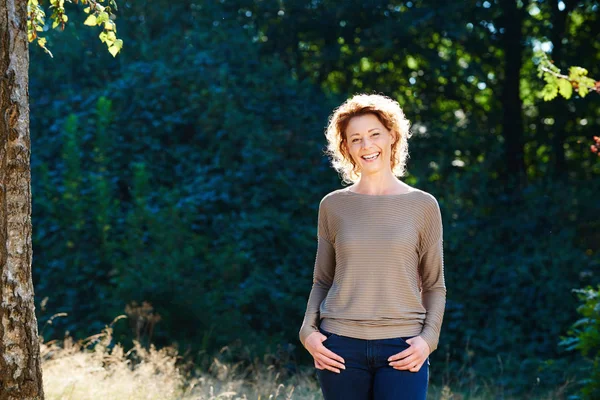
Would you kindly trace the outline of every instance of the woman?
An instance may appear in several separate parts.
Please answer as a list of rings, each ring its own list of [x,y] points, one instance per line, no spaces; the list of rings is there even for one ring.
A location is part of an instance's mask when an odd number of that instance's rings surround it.
[[[425,399],[429,380],[429,356],[437,347],[446,301],[443,261],[443,228],[439,204],[433,195],[405,184],[396,178],[404,175],[410,124],[397,102],[385,96],[360,94],[349,99],[335,110],[329,121],[326,135],[333,166],[351,186],[336,190],[324,196],[319,205],[317,236],[318,240],[313,282],[303,323],[299,333],[300,341],[313,357],[319,381],[325,400],[341,399],[350,400]]]

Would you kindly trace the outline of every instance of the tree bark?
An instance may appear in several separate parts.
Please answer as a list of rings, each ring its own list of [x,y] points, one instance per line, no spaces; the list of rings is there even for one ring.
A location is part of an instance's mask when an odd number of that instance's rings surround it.
[[[0,400],[43,399],[43,389],[39,342],[31,270],[32,252],[30,146],[28,76],[29,60],[27,34],[27,0],[0,0],[0,268]]]

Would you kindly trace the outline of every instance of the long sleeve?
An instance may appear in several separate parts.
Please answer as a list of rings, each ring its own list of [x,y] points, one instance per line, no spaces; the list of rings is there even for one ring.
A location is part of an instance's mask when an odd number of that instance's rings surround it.
[[[422,296],[423,304],[427,311],[426,317],[422,331],[420,335],[428,344],[432,353],[437,349],[445,309],[446,297],[446,290],[444,274],[443,243],[443,229],[441,213],[437,199],[426,206],[425,217],[425,228],[423,234],[422,247],[419,265],[422,285]]]
[[[313,275],[313,285],[310,293],[304,318],[299,334],[300,341],[305,347],[305,339],[312,333],[319,330],[320,320],[320,315],[319,311],[321,303],[325,299],[332,284],[335,272],[335,249],[328,229],[326,208],[322,200],[319,206],[318,220],[317,249]]]

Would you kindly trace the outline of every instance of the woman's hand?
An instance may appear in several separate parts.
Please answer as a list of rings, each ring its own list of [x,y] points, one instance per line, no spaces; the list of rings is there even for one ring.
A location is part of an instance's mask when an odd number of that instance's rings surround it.
[[[420,336],[416,336],[405,341],[410,345],[410,347],[388,358],[389,364],[391,366],[395,369],[402,370],[408,370],[412,372],[418,372],[430,354],[430,348],[426,341]]]
[[[322,343],[328,337],[319,332],[315,331],[306,338],[305,347],[314,358],[314,363],[316,368],[321,370],[326,369],[340,374],[340,368],[345,370],[344,359],[340,356],[326,348]]]

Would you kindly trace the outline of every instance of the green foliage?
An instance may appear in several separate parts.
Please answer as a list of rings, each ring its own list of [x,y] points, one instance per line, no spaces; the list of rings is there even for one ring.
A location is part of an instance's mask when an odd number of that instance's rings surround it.
[[[557,339],[568,327],[575,316],[576,299],[570,295],[571,289],[589,280],[589,275],[598,267],[598,262],[578,248],[579,236],[597,228],[597,224],[578,229],[560,222],[593,218],[591,213],[575,204],[578,196],[573,188],[566,190],[563,184],[532,185],[528,187],[524,198],[505,198],[499,202],[500,193],[488,186],[490,182],[473,171],[459,181],[448,177],[439,187],[450,179],[455,190],[446,195],[454,201],[442,201],[443,215],[447,216],[445,232],[445,260],[449,292],[443,330],[446,336],[441,340],[441,349],[449,352],[451,369],[467,364],[477,371],[481,380],[485,376],[508,388],[526,390],[532,379],[530,373],[543,379],[550,367],[541,362],[552,354],[558,357]],[[502,371],[513,371],[505,376],[499,376]],[[540,380],[547,385],[553,378]],[[502,369],[498,365],[498,358],[502,358]],[[591,188],[586,196],[593,196]]]
[[[89,26],[99,26],[103,25],[103,29],[99,36],[101,41],[106,44],[110,53],[115,57],[119,52],[123,45],[123,40],[116,37],[117,26],[113,20],[117,17],[112,11],[117,11],[117,5],[115,0],[66,0],[67,2],[85,5],[89,5],[83,9],[84,13],[89,14],[83,24]],[[28,0],[28,19],[27,23],[28,39],[30,43],[36,40],[39,46],[52,57],[54,57],[47,47],[47,38],[39,36],[38,32],[44,31],[46,13],[38,0]],[[64,6],[65,0],[50,0],[50,4],[49,8],[53,11],[50,17],[52,21],[52,29],[56,29],[59,25],[63,31],[68,20]]]
[[[567,336],[562,337],[560,345],[564,346],[569,350],[579,350],[584,357],[590,362],[586,366],[586,378],[580,382],[582,384],[581,393],[583,399],[595,399],[600,398],[600,286],[599,284],[596,290],[591,286],[581,289],[574,289],[581,304],[576,308],[581,318],[571,325]]]
[[[589,286],[584,289],[573,289],[582,303],[577,309],[578,313],[583,317],[576,321],[569,329],[569,336],[563,336],[560,344],[570,350],[578,349],[584,357],[591,359],[591,363],[586,372],[586,378],[581,381],[582,386],[581,393],[584,399],[596,399],[600,397],[600,291]],[[569,76],[561,75],[559,70],[548,58],[544,52],[539,53],[538,75],[543,77],[547,83],[540,93],[546,101],[554,99],[559,92],[566,100],[571,97],[574,87],[582,98],[591,90],[600,93],[600,82],[587,77],[588,71],[583,68],[574,66],[569,68]],[[574,25],[581,25],[583,19],[581,15],[574,13],[573,17]],[[590,146],[592,153],[599,153],[595,144]],[[600,142],[600,138],[594,136],[595,142]]]
[[[297,335],[298,326],[289,323],[290,315],[301,316],[310,287],[312,251],[301,250],[315,246],[313,222],[318,201],[325,188],[314,184],[328,167],[320,152],[321,124],[332,105],[309,85],[298,84],[285,73],[285,66],[275,59],[264,66],[241,32],[236,42],[218,28],[197,37],[204,50],[184,54],[152,70],[133,64],[109,90],[112,99],[98,97],[94,112],[78,112],[82,116],[65,119],[56,136],[64,141],[61,164],[43,164],[33,172],[55,170],[66,178],[62,184],[48,175],[45,187],[77,187],[80,191],[75,204],[60,203],[61,210],[47,210],[37,220],[42,227],[35,241],[39,249],[38,260],[60,260],[70,279],[59,285],[60,269],[50,268],[37,272],[36,289],[50,296],[48,307],[65,310],[71,316],[53,325],[50,334],[65,329],[84,335],[99,321],[120,312],[132,301],[149,301],[163,318],[154,336],[159,343],[175,340],[206,348],[222,346],[237,338],[263,346]],[[44,240],[44,230],[58,231],[73,243],[67,256],[64,244]],[[35,204],[47,204],[56,188],[34,195]],[[176,65],[196,66],[195,74],[172,67]],[[130,86],[144,89],[134,93],[124,90]],[[313,178],[297,180],[309,171]],[[96,312],[87,309],[102,303]],[[230,49],[222,51],[225,39]]]
[[[598,157],[585,151],[585,137],[594,133],[597,108],[586,97],[574,111],[549,112],[537,94],[545,82],[535,79],[536,66],[526,48],[520,83],[523,106],[523,137],[528,183],[521,187],[501,178],[505,168],[502,84],[505,68],[498,8],[448,2],[441,6],[419,1],[395,6],[380,1],[367,8],[358,0],[330,7],[331,3],[290,1],[279,9],[268,2],[158,2],[149,7],[143,2],[130,2],[119,28],[129,47],[117,60],[105,53],[92,30],[70,23],[52,49],[69,68],[57,68],[46,56],[31,65],[34,281],[38,298],[49,297],[47,311],[69,313],[45,329],[48,337],[62,337],[65,328],[80,337],[95,333],[133,302],[149,301],[161,317],[151,337],[159,346],[174,343],[191,354],[213,353],[232,343],[250,354],[264,355],[268,347],[308,365],[310,360],[296,338],[312,282],[318,200],[341,184],[323,156],[326,117],[347,95],[360,91],[384,92],[399,100],[413,124],[407,182],[440,197],[444,217],[448,301],[439,350],[432,355],[433,380],[450,382],[453,387],[499,386],[505,396],[533,395],[571,378],[576,360],[555,344],[577,316],[571,289],[598,282]],[[552,138],[563,133],[567,177],[555,176]],[[550,5],[538,2],[542,16],[525,22],[526,32],[544,35]],[[593,34],[583,25],[569,43],[575,53],[586,47]],[[121,325],[115,333],[121,344],[132,338],[134,330]],[[596,54],[583,51],[591,75],[598,75]],[[227,353],[234,360],[242,352]],[[483,21],[494,21],[495,31]]]
[[[539,59],[538,70],[538,76],[543,78],[546,82],[546,84],[540,93],[545,102],[554,99],[559,92],[564,99],[569,99],[573,92],[574,87],[580,97],[584,98],[588,94],[590,90],[600,92],[600,83],[587,76],[588,72],[585,68],[574,66],[569,68],[569,76],[560,74],[560,69],[555,66],[548,58],[545,52],[540,52],[536,55]]]

